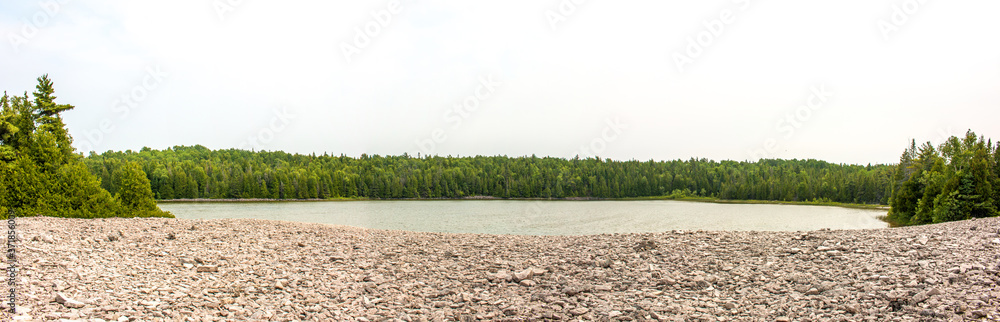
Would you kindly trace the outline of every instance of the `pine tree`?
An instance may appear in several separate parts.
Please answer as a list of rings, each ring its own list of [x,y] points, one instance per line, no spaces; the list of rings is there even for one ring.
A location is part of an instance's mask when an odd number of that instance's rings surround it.
[[[97,175],[91,172],[107,165],[102,162],[88,167],[74,151],[71,145],[72,141],[59,113],[74,109],[70,104],[56,104],[53,85],[46,75],[39,77],[33,102],[27,95],[11,97],[5,94],[0,100],[0,171],[0,206],[5,218],[7,210],[13,210],[23,215],[40,215],[87,218],[132,215],[123,211],[128,208],[110,194]],[[150,193],[134,199],[144,203],[145,216],[173,216],[158,209]],[[128,187],[150,191],[149,181]],[[112,185],[107,185],[123,191],[127,188]],[[140,170],[137,174],[145,180],[145,174]]]

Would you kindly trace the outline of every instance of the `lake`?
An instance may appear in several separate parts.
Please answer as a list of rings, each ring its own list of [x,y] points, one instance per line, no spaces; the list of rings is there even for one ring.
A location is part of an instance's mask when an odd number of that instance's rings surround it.
[[[886,210],[853,209],[840,207],[761,204],[725,204],[663,200],[643,201],[542,201],[520,200],[380,200],[374,201],[253,202],[219,202],[159,203],[161,209],[172,212],[179,219],[251,218],[333,224],[382,229],[428,232],[506,234],[533,235],[587,235],[591,234],[657,232],[676,230],[725,230],[802,231],[822,229],[860,229],[889,227],[876,217],[886,215]]]

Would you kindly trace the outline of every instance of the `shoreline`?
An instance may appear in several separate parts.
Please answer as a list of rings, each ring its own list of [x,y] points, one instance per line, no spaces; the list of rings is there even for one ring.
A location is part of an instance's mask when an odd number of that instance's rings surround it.
[[[544,236],[424,233],[254,219],[223,219],[127,218],[83,219],[27,217],[18,219],[21,240],[19,302],[34,320],[84,319],[164,321],[192,319],[228,321],[351,320],[514,320],[537,319],[586,320],[697,320],[701,319],[818,321],[848,319],[988,320],[1000,318],[1000,217],[892,229],[826,230],[803,232],[691,231],[573,236]]]
[[[473,196],[460,198],[396,198],[388,199],[354,198],[306,199],[265,199],[261,198],[239,199],[228,198],[224,199],[207,199],[203,198],[191,199],[164,199],[156,200],[157,203],[197,203],[224,202],[229,203],[252,202],[311,202],[334,201],[450,201],[483,200],[532,201],[652,201],[659,200],[697,202],[729,204],[764,204],[818,206],[828,206],[858,209],[889,210],[889,205],[869,204],[860,204],[829,202],[795,201],[744,200],[733,200],[695,197],[687,198],[654,197],[610,198],[573,197],[567,198],[506,198],[487,196]]]

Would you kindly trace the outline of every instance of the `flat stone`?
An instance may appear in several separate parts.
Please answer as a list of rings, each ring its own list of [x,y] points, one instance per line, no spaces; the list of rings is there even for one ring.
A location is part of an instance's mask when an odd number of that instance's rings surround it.
[[[201,265],[196,268],[197,273],[198,272],[218,272],[218,266],[216,265]]]
[[[528,269],[520,271],[514,273],[514,279],[515,281],[519,281],[528,279],[532,277],[532,271]]]
[[[842,306],[842,309],[847,312],[853,314],[857,314],[861,312],[861,306],[856,303],[850,303],[852,304],[847,304]]]
[[[564,287],[563,293],[567,295],[568,296],[573,296],[583,292],[583,288],[576,286],[570,286],[565,288]]]
[[[920,292],[913,296],[912,300],[912,304],[918,304],[928,299],[929,297],[926,292]]]
[[[491,276],[495,283],[496,282],[502,282],[509,281],[513,280],[513,276],[509,271],[505,270],[501,270]]]
[[[572,309],[569,313],[575,316],[577,316],[585,314],[590,311],[588,310],[590,309],[583,307],[579,307]]]
[[[85,306],[85,303],[79,301],[71,298],[61,292],[57,292],[54,301],[63,305],[70,308],[81,308]]]

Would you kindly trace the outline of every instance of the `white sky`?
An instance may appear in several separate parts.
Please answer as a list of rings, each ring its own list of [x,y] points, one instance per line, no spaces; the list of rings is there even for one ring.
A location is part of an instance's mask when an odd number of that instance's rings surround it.
[[[940,143],[944,136],[972,131],[1000,140],[1000,2],[994,0],[910,1],[847,0],[843,1],[747,0],[731,1],[444,1],[288,1],[234,0],[89,2],[65,0],[0,2],[0,89],[17,94],[34,91],[35,78],[47,72],[54,81],[59,102],[77,106],[63,115],[78,149],[104,151],[201,144],[213,149],[240,147],[306,153],[367,154],[528,155],[568,157],[596,155],[622,160],[798,158],[811,158],[844,163],[895,163],[910,139]],[[833,94],[813,109],[802,107],[812,98],[814,87]],[[463,113],[447,112],[465,101],[479,105]],[[131,108],[119,101],[123,95],[139,99]],[[355,31],[367,29],[372,37],[364,44]],[[682,55],[692,60],[680,70],[675,60]],[[147,76],[157,69],[166,74],[160,81]],[[347,60],[344,45],[359,48]],[[494,91],[482,87],[482,79],[492,79]],[[704,43],[699,54],[689,40]],[[549,17],[565,16],[553,25]]]

